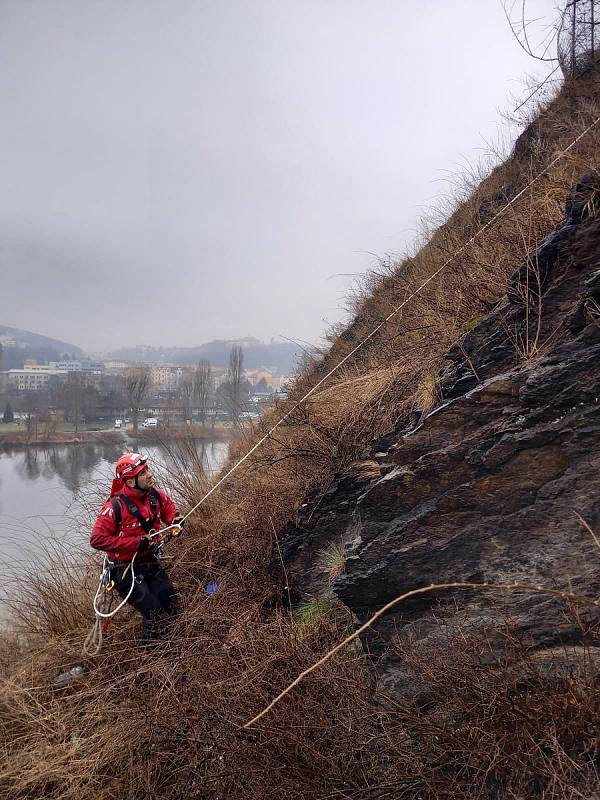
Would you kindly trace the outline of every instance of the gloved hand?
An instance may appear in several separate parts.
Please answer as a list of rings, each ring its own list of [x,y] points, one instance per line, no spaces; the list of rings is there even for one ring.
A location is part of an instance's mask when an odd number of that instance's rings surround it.
[[[185,521],[182,514],[178,512],[175,516],[172,522],[173,527],[171,531],[171,535],[176,538],[182,531]]]
[[[154,533],[151,537],[147,535],[142,536],[140,542],[138,549],[138,553],[147,553],[148,551],[152,551],[161,544],[163,543],[164,539],[160,534]]]

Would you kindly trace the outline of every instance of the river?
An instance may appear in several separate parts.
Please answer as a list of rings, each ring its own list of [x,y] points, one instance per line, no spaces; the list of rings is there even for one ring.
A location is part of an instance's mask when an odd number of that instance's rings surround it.
[[[8,450],[0,450],[0,578],[13,577],[25,568],[41,568],[49,559],[49,554],[58,551],[73,553],[88,548],[90,527],[104,499],[108,496],[116,460],[124,449],[122,444],[88,444]],[[221,467],[227,456],[228,442],[203,440],[195,443],[195,454],[180,445],[169,449],[159,445],[148,446],[138,445],[141,453],[149,458],[157,474],[159,484],[172,491],[176,488],[176,479],[183,469],[197,469],[200,463],[206,471],[213,472]]]

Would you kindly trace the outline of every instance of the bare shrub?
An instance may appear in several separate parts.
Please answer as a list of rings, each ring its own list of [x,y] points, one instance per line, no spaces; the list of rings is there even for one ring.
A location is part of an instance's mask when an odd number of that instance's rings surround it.
[[[583,643],[577,646],[559,645],[551,652],[536,653],[510,620],[484,629],[460,625],[443,618],[437,620],[436,635],[429,645],[425,642],[397,641],[395,655],[403,665],[407,682],[421,689],[405,702],[388,696],[382,699],[386,708],[380,719],[386,738],[394,753],[395,797],[434,800],[454,798],[522,798],[539,797],[556,799],[590,797],[598,790],[598,738],[597,715],[600,710],[596,686],[600,663],[597,654],[598,630],[582,630]]]

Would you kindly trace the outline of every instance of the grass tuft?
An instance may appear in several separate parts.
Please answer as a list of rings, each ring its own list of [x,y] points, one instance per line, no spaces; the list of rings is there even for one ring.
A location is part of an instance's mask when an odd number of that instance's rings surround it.
[[[480,324],[484,317],[484,314],[477,314],[472,317],[466,322],[464,323],[463,328],[463,332],[469,332],[473,330]]]
[[[332,582],[345,572],[346,560],[345,544],[342,542],[333,542],[328,547],[321,551],[321,556],[320,560],[329,577],[329,581]]]
[[[437,406],[441,399],[439,383],[437,375],[432,372],[425,375],[420,381],[415,392],[414,399],[414,407],[424,413],[427,413]]]
[[[313,597],[299,607],[295,613],[295,619],[297,627],[303,632],[311,632],[316,630],[330,620],[336,605],[335,601],[329,598]]]

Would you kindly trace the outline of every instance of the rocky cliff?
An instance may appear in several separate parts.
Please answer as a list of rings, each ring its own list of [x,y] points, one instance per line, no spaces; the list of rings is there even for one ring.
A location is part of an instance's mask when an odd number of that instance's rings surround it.
[[[567,197],[565,220],[515,271],[508,294],[488,315],[464,326],[471,329],[450,349],[429,385],[430,403],[402,419],[325,490],[311,496],[281,536],[281,550],[296,597],[335,595],[361,622],[394,597],[426,584],[459,581],[516,582],[565,588],[591,595],[600,595],[600,553],[577,514],[593,528],[600,529],[600,261],[599,176],[595,172],[585,175]],[[572,657],[592,617],[578,618],[565,613],[563,602],[543,595],[471,592],[422,595],[381,619],[364,641],[376,663],[380,686],[398,696],[412,689],[396,645],[406,639],[423,648],[447,646],[448,628],[485,630],[508,618],[517,636],[526,637],[529,650],[554,659],[559,644]],[[444,616],[444,635],[435,620]]]

